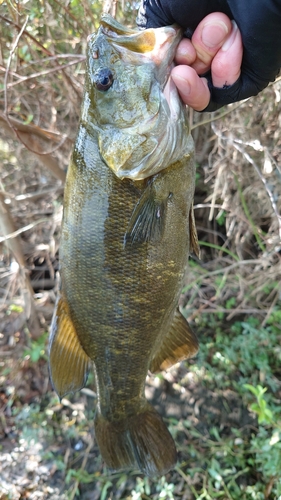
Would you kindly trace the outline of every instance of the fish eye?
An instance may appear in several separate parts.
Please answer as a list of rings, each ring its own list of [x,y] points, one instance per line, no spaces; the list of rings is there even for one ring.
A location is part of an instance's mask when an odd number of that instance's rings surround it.
[[[94,82],[98,90],[105,91],[109,89],[112,85],[114,80],[113,75],[110,69],[108,68],[101,68],[94,76]]]

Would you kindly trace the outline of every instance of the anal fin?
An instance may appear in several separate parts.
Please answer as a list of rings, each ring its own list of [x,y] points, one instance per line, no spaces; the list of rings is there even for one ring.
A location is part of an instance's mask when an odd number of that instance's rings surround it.
[[[52,321],[51,327],[49,351],[49,365],[51,380],[54,388],[60,398],[68,393],[80,390],[86,383],[89,367],[90,359],[80,344],[76,331],[69,314],[69,310],[66,302],[61,296],[57,302]]]
[[[149,370],[152,372],[157,372],[162,370],[166,370],[176,363],[193,356],[198,352],[199,346],[197,338],[186,320],[177,308],[171,327],[168,332],[161,342],[161,346],[152,359]]]

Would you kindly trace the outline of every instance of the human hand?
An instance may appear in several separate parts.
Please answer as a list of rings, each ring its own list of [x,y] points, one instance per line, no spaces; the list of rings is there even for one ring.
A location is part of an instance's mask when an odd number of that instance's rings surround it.
[[[214,111],[227,104],[239,101],[258,94],[271,82],[276,78],[281,66],[281,1],[270,0],[238,0],[178,0],[142,0],[137,21],[139,27],[143,29],[167,26],[175,23],[181,26],[189,37],[193,34],[191,43],[188,39],[182,40],[179,46],[177,58],[177,67],[173,69],[173,76],[183,100],[197,110]],[[202,27],[210,14],[217,16],[219,11],[227,17],[226,25],[228,26],[225,38],[221,31],[221,40],[214,39],[218,46],[209,47],[204,46],[202,38],[203,31]],[[219,36],[219,26],[212,28],[210,24],[208,37]],[[235,31],[230,31],[230,18],[235,21],[240,30],[234,37]],[[204,70],[204,65],[211,70],[200,79],[198,75]],[[240,74],[241,54],[241,36],[243,44],[243,57]],[[223,45],[227,41],[233,45]],[[181,49],[185,53],[180,56]],[[235,82],[235,75],[239,75]]]
[[[242,39],[238,28],[235,22],[231,22],[229,18],[224,14],[220,12],[216,12],[208,15],[201,21],[195,30],[191,39],[184,38],[180,43],[177,50],[175,61],[177,65],[172,71],[172,77],[184,103],[188,105],[197,111],[202,111],[208,106],[210,99],[210,92],[207,79],[199,76],[207,73],[210,69],[213,86],[217,88],[224,88],[233,84],[237,81],[240,75],[243,52]]]

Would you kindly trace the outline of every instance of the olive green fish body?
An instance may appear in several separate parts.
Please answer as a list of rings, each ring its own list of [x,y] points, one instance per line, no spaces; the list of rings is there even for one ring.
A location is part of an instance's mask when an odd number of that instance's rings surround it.
[[[140,80],[145,82],[145,90],[139,90],[145,98],[136,105],[136,125],[132,124],[134,95],[127,95],[128,118],[124,118],[123,99],[114,104],[114,97],[118,96],[118,73],[120,62],[113,50],[102,37],[94,39],[88,70],[81,122],[67,177],[60,251],[61,273],[61,292],[52,323],[50,346],[50,366],[53,385],[60,396],[84,387],[91,360],[94,364],[98,401],[95,426],[97,440],[104,460],[112,469],[138,467],[148,475],[163,474],[174,465],[176,458],[174,443],[161,418],[145,399],[144,386],[148,370],[158,371],[194,354],[198,347],[196,338],[177,308],[190,246],[197,247],[192,208],[195,175],[191,139],[181,139],[185,149],[180,155],[172,154],[170,163],[163,170],[159,166],[159,159],[153,156],[153,146],[147,143],[155,133],[150,122],[146,140],[131,131],[134,126],[140,127],[139,120],[151,105],[158,120],[160,102],[147,103],[152,88],[152,97],[161,94],[149,71],[150,84],[138,66]],[[133,44],[145,51],[149,42],[152,46],[156,41],[145,38],[137,42],[128,40],[115,21],[111,21],[117,39],[126,49],[126,64],[134,67],[129,57]],[[107,102],[99,85],[108,86],[108,75],[116,82],[115,93],[107,94]],[[115,109],[116,114],[104,128],[99,127],[106,118],[103,107],[108,110],[109,102]],[[115,143],[116,157],[110,155],[106,146],[110,132]],[[107,64],[93,71],[90,66],[102,58],[102,50]],[[129,122],[130,129],[119,129],[123,122]],[[149,158],[140,168],[139,163],[145,155]],[[92,96],[93,81],[96,92]],[[114,149],[111,144],[110,152],[114,155]]]

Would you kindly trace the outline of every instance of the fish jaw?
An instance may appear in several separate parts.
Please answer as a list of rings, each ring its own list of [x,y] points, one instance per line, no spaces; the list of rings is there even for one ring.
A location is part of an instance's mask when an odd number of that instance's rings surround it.
[[[143,31],[124,28],[106,13],[101,19],[102,31],[109,41],[120,53],[120,55],[125,62],[137,65],[142,64],[153,63],[156,69],[156,77],[163,90],[169,76],[175,55],[176,49],[184,31],[176,24],[155,29],[148,29]]]
[[[175,25],[166,27],[140,31],[124,28],[107,15],[102,18],[101,25],[97,33],[89,37],[84,101],[82,107],[82,123],[97,136],[101,158],[119,179],[129,178],[136,181],[145,179],[158,173],[180,159],[185,154],[192,151],[193,147],[189,136],[189,126],[185,107],[180,98],[170,77],[175,52],[182,35],[181,29]]]

